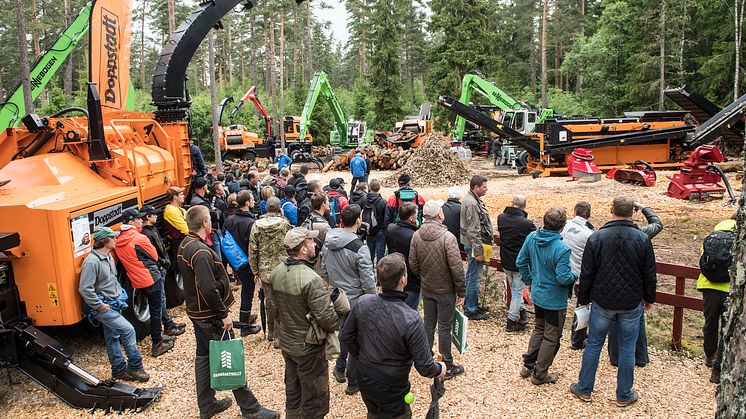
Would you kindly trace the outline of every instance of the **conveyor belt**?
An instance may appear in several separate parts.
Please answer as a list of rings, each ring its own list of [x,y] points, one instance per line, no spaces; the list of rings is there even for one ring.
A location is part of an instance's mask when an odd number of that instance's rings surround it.
[[[687,111],[702,125],[719,113],[722,109],[704,97],[694,91],[686,85],[680,88],[664,90],[664,94],[681,108]],[[717,135],[722,135],[726,141],[742,147],[745,140],[743,140],[744,126],[743,122],[734,121],[736,123],[731,123],[729,127],[725,127],[721,124],[716,134],[699,137],[706,138],[698,143],[701,144],[717,139]]]

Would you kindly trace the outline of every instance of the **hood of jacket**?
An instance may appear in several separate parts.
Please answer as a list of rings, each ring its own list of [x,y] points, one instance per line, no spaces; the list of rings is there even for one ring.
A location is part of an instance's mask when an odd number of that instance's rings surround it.
[[[428,220],[420,227],[419,232],[420,237],[425,241],[435,241],[441,238],[448,231],[447,227],[443,224],[436,220]]]
[[[328,231],[325,240],[325,244],[329,249],[334,250],[342,249],[346,246],[351,242],[358,238],[357,235],[343,228],[335,228]]]
[[[134,226],[126,224],[122,224],[120,228],[120,234],[116,238],[116,247],[124,247],[130,245],[132,241],[136,238],[139,233],[137,228]]]
[[[536,232],[535,238],[536,242],[539,247],[547,247],[551,245],[554,241],[562,240],[561,234],[558,232],[541,228]]]
[[[380,199],[384,199],[383,198],[380,193],[374,192],[369,192],[367,193],[367,197],[366,199],[368,203],[372,205],[373,204]]]
[[[527,218],[528,214],[525,210],[510,206],[505,208],[504,212],[505,214],[509,214],[513,216],[524,217],[522,218]]]
[[[258,228],[265,232],[270,233],[281,231],[284,237],[284,226],[287,221],[285,218],[278,214],[268,214],[255,221],[254,228]]]
[[[734,231],[736,227],[736,221],[731,219],[727,219],[729,220],[724,220],[720,222],[714,227],[713,231]]]
[[[361,190],[355,190],[350,196],[350,201],[353,202],[359,201],[363,200],[367,198],[367,193]]]

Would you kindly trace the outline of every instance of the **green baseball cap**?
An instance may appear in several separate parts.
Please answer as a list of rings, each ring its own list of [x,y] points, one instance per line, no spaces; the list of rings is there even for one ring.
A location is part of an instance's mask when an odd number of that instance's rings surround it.
[[[102,240],[109,237],[115,237],[119,235],[119,232],[114,231],[108,227],[100,227],[94,231],[94,242]]]

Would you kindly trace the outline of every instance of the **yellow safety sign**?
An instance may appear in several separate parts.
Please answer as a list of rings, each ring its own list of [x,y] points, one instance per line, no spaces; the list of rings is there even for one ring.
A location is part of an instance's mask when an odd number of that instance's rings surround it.
[[[54,283],[48,283],[48,288],[47,286],[49,299],[51,307],[58,307],[59,305],[59,301],[57,291],[57,289]]]

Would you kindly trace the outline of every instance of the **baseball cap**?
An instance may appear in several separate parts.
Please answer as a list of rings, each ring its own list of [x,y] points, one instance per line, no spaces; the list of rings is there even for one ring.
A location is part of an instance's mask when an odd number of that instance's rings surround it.
[[[155,207],[148,205],[146,205],[141,208],[140,208],[139,212],[140,214],[143,218],[149,215],[156,214],[157,214],[157,211]]]
[[[338,189],[341,185],[340,179],[336,178],[333,178],[329,183],[330,188],[333,189]]]
[[[207,185],[207,181],[205,178],[199,177],[193,181],[193,189],[198,189],[202,188]]]
[[[126,223],[135,219],[139,218],[143,218],[143,215],[139,212],[137,208],[126,209],[122,214],[122,223]]]
[[[278,169],[275,167],[271,167],[269,171],[270,174],[273,175],[277,175],[278,173]]]
[[[167,195],[169,199],[173,197],[178,195],[184,191],[184,188],[183,188],[176,186],[171,186],[167,191]]]
[[[409,173],[403,172],[399,175],[398,180],[398,184],[401,186],[408,184],[411,180],[412,179],[410,175],[408,174]]]
[[[108,227],[100,227],[95,230],[93,237],[94,238],[94,242],[102,240],[105,238],[110,237],[115,237],[119,235],[119,232],[114,231]]]
[[[441,210],[444,203],[442,200],[432,200],[426,202],[423,207],[423,215],[426,217],[430,217],[432,218],[437,217]]]
[[[280,200],[276,197],[270,197],[266,202],[266,208],[267,212],[272,212],[276,213],[280,211]]]
[[[288,249],[293,249],[300,245],[307,239],[312,239],[318,237],[320,231],[316,230],[310,230],[306,228],[302,227],[295,227],[287,232],[283,241],[284,246]]]

